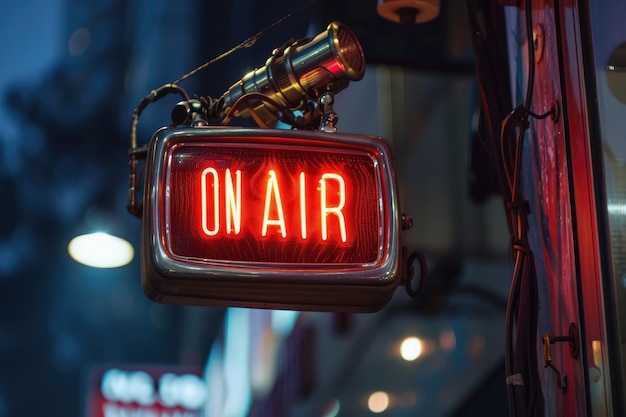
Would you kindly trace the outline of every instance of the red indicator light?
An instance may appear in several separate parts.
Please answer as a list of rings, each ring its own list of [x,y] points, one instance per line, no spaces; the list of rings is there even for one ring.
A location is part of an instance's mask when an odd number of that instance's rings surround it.
[[[354,150],[320,149],[291,145],[261,147],[258,143],[214,144],[181,142],[172,146],[168,152],[165,173],[167,186],[163,189],[164,231],[167,247],[173,257],[206,260],[277,263],[282,264],[315,263],[370,264],[378,260],[383,242],[380,229],[382,215],[379,200],[379,175],[376,158],[366,152]]]

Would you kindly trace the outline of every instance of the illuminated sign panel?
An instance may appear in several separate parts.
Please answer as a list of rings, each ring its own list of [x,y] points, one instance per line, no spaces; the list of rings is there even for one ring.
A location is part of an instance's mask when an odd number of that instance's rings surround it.
[[[91,370],[86,391],[86,415],[92,417],[133,416],[172,417],[172,416],[201,417],[205,415],[204,411],[208,398],[208,388],[199,370],[184,369],[176,367],[148,366],[130,366],[124,365],[115,367],[96,367]]]
[[[164,129],[156,133],[150,144],[147,158],[142,251],[143,288],[150,297],[158,301],[207,305],[289,308],[296,309],[365,311],[378,309],[388,301],[399,280],[399,238],[394,166],[389,145],[378,137],[287,130],[202,127],[192,128]]]
[[[165,234],[167,245],[173,257],[200,260],[215,260],[287,264],[300,263],[331,263],[370,264],[377,261],[382,240],[380,232],[381,214],[378,202],[377,163],[369,154],[331,150],[312,150],[296,146],[281,148],[259,148],[258,144],[219,145],[182,143],[171,147],[166,178],[169,194],[165,209]]]

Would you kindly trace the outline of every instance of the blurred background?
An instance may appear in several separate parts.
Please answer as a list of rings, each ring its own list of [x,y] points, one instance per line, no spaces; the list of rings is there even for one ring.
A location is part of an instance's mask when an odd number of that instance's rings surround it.
[[[494,193],[485,157],[475,150],[477,101],[470,31],[463,2],[442,2],[438,17],[426,23],[404,25],[386,20],[377,13],[377,0],[317,0],[271,30],[251,47],[239,50],[182,83],[189,94],[217,97],[247,72],[264,64],[273,49],[290,40],[315,35],[334,19],[347,24],[361,41],[368,64],[365,77],[336,96],[340,132],[383,136],[392,142],[397,156],[402,210],[412,216],[415,227],[403,233],[403,245],[426,254],[430,271],[425,292],[413,300],[401,288],[383,311],[367,314],[302,313],[162,305],[151,302],[141,291],[139,261],[140,221],[126,212],[129,134],[132,111],[147,93],[217,56],[306,3],[292,0],[209,2],[204,1],[34,0],[23,3],[3,1],[0,16],[0,205],[0,416],[313,416],[470,416],[504,414],[506,407],[503,359],[504,308],[512,269],[508,248],[509,240],[501,198]],[[106,230],[131,242],[135,255],[130,263],[116,268],[93,268],[74,261],[68,254],[68,242],[77,234]],[[170,123],[170,111],[178,99],[172,96],[146,108],[139,123],[139,143],[147,143],[155,130]]]

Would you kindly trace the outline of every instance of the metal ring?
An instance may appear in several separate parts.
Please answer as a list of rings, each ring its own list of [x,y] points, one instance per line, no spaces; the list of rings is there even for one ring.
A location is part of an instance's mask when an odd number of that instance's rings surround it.
[[[416,297],[420,293],[423,288],[426,279],[427,273],[427,265],[426,260],[423,254],[419,252],[412,252],[408,259],[408,276],[405,283],[405,287],[408,295],[412,297]],[[418,259],[420,268],[419,282],[417,288],[414,290],[411,284],[415,275],[415,269],[413,265],[415,259]]]

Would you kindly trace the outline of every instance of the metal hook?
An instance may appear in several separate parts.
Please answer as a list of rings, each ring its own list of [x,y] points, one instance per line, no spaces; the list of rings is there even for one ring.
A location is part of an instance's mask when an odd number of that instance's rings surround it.
[[[577,358],[579,350],[578,339],[578,331],[576,323],[571,323],[569,327],[569,332],[568,336],[554,336],[544,332],[542,335],[544,355],[544,368],[550,367],[557,375],[557,387],[562,390],[567,389],[566,375],[561,373],[552,363],[551,345],[558,342],[569,342],[569,350],[572,357]]]
[[[552,363],[551,348],[551,344],[554,343],[551,339],[551,336],[544,332],[542,335],[543,342],[544,358],[544,368],[550,367],[556,374],[557,378],[557,389],[565,390],[567,386],[566,379],[566,375],[562,374]]]

